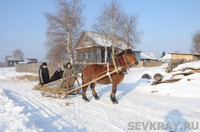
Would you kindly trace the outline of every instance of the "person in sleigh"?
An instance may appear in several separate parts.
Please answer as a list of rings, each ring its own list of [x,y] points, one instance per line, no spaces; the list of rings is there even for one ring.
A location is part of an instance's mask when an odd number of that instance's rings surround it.
[[[50,78],[49,71],[47,65],[47,63],[45,62],[43,62],[39,69],[39,81],[40,85],[44,86],[42,85],[49,83],[50,82]]]
[[[74,71],[70,62],[69,62],[65,65],[64,66],[63,80],[60,87],[62,88],[66,88],[68,92],[73,86],[75,81],[75,76],[74,78],[75,74],[74,76]]]

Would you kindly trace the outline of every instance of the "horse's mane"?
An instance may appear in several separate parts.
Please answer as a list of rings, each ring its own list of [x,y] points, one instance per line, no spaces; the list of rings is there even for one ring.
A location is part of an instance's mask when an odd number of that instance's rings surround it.
[[[128,54],[130,54],[134,52],[130,49],[125,49],[127,50],[124,50],[120,53],[116,54],[116,56],[118,56],[122,55],[127,51]]]

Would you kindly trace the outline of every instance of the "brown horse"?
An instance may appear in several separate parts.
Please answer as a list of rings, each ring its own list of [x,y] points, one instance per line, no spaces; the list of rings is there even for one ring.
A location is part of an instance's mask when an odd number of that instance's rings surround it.
[[[122,69],[116,72],[109,76],[104,77],[106,78],[101,79],[94,83],[91,83],[90,85],[92,92],[92,93],[96,100],[100,99],[99,98],[95,90],[95,85],[96,83],[105,84],[111,84],[112,82],[112,91],[110,95],[110,97],[113,103],[118,103],[115,97],[115,95],[117,88],[118,84],[123,80],[125,75],[124,74],[129,66],[131,65],[138,64],[138,62],[133,51],[130,49],[128,49],[124,51],[123,52],[116,55],[115,54],[116,60],[116,64],[117,62],[118,66],[122,68]],[[107,74],[108,66],[104,65],[96,64],[92,64],[83,69],[82,76],[83,84],[86,83],[87,83],[103,75]],[[84,87],[83,86],[83,90],[82,97],[83,99],[88,102],[89,101],[86,95],[87,88],[88,86]],[[114,70],[115,69],[113,64],[110,64],[109,66],[109,70],[110,72]]]

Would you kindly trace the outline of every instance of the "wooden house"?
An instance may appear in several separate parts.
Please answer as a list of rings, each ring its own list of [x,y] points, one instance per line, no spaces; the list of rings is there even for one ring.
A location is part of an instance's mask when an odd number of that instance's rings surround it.
[[[146,51],[148,52],[142,52],[140,53],[141,57],[141,61],[143,62],[143,66],[150,67],[156,66],[160,66],[161,64],[161,62],[157,59],[156,58],[154,54],[150,51]]]
[[[75,47],[76,53],[76,60],[77,62],[94,63],[104,63],[105,61],[105,55],[107,56],[107,60],[110,61],[111,61],[112,51],[112,47],[111,49],[112,44],[112,40],[110,38],[112,37],[109,37],[105,38],[104,36],[99,33],[93,32],[83,32],[77,43]],[[117,36],[114,36],[115,43],[115,47],[120,50],[123,50],[128,48],[127,43],[121,39]]]
[[[18,57],[11,55],[7,55],[5,58],[7,65],[7,66],[12,67],[19,63],[21,60],[22,62],[22,59]]]
[[[200,59],[200,54],[196,53],[187,53],[189,54],[183,53],[171,53],[172,57],[172,60],[184,59],[187,60],[196,61]]]
[[[178,66],[180,64],[181,64],[194,61],[200,60],[200,54],[196,53],[187,53],[189,54],[185,53],[169,53],[172,55],[172,59],[171,60],[168,64],[167,69],[166,67],[166,72],[171,72],[173,69],[174,68]]]
[[[169,53],[166,54],[161,58],[158,60],[161,61],[163,63],[169,63],[171,61],[172,57],[173,56]]]

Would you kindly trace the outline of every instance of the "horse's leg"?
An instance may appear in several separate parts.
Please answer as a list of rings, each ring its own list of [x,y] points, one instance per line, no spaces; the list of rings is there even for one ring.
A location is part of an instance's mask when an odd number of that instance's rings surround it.
[[[83,87],[83,89],[82,98],[87,102],[89,102],[89,100],[86,95],[87,87],[89,86],[87,86]]]
[[[115,94],[117,89],[117,85],[113,83],[112,86],[112,91],[110,95],[111,101],[115,104],[119,103],[118,102],[116,99]]]
[[[92,93],[96,100],[99,100],[99,98],[95,90],[95,83],[92,83],[90,86]]]

